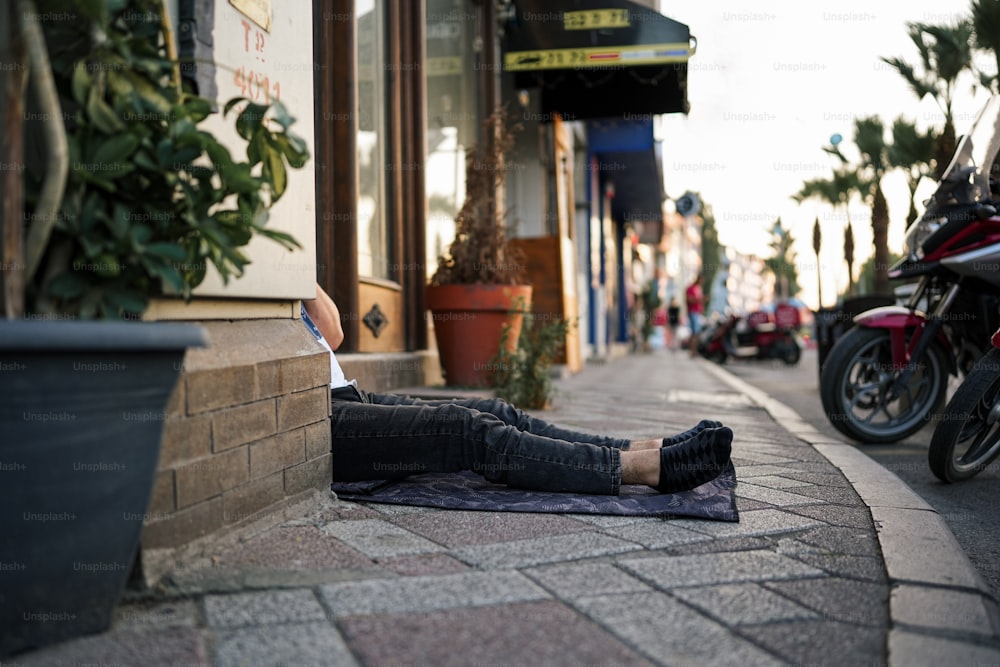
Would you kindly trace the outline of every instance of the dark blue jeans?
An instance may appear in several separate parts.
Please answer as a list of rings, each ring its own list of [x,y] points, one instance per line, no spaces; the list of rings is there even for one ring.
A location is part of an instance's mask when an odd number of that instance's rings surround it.
[[[618,495],[621,483],[620,451],[629,447],[629,440],[587,434],[564,429],[530,416],[501,399],[422,400],[400,395],[374,394],[347,388],[332,390],[332,480],[345,482],[378,479],[398,479],[414,474],[472,470],[492,482],[525,489]]]

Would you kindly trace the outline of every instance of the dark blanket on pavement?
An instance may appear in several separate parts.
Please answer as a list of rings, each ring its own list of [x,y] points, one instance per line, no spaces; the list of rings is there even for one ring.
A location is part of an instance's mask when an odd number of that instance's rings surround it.
[[[714,480],[689,491],[671,494],[661,494],[646,486],[622,486],[620,496],[590,495],[517,489],[491,483],[471,472],[415,475],[402,480],[391,481],[381,480],[331,484],[339,499],[466,510],[591,514],[630,516],[652,516],[698,518],[738,522],[735,495],[736,479],[734,466],[730,463],[728,468]]]

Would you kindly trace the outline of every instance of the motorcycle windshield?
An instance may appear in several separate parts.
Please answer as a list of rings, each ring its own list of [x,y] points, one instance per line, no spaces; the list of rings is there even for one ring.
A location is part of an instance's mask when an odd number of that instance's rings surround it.
[[[968,132],[960,138],[954,155],[943,175],[938,190],[933,198],[936,204],[945,204],[954,197],[961,203],[972,203],[989,200],[999,194],[990,192],[990,174],[1000,146],[1000,95],[992,95],[980,111]]]

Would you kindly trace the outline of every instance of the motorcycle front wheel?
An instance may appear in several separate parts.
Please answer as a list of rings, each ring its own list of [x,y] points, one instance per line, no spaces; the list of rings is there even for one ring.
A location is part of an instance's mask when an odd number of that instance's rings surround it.
[[[704,353],[705,358],[717,364],[724,365],[727,360],[727,355],[725,351],[717,348],[715,348],[710,351],[706,350]]]
[[[900,372],[893,364],[889,331],[855,327],[842,336],[831,350],[822,370],[820,380],[820,395],[824,410],[832,425],[845,435],[864,444],[894,443],[920,430],[931,416],[943,407],[948,377],[947,354],[936,341],[928,347],[923,358],[910,377],[905,387],[894,388]]]
[[[715,344],[715,340],[710,340],[706,341],[701,341],[698,345],[698,350],[701,356],[717,364],[725,364],[728,356],[722,344]]]
[[[928,452],[928,462],[933,473],[943,482],[955,482],[971,478],[980,472],[1000,454],[1000,350],[991,349],[973,368],[953,395],[941,416],[941,420],[935,428]]]
[[[783,348],[780,355],[781,360],[787,365],[792,366],[797,365],[801,358],[801,349],[795,340],[791,339],[783,343]]]

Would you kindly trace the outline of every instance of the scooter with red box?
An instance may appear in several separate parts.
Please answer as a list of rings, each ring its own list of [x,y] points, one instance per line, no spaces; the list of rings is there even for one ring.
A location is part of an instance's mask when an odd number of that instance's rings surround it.
[[[797,308],[787,304],[778,304],[773,313],[756,311],[746,316],[732,316],[720,322],[706,333],[699,343],[699,352],[705,357],[717,363],[724,363],[729,359],[778,359],[789,365],[796,365],[801,357],[801,347],[797,332],[801,322]]]

